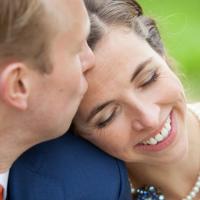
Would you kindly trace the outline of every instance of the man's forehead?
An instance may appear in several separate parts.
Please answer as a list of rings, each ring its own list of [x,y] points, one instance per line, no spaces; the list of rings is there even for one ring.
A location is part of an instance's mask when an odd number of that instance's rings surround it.
[[[52,23],[56,23],[57,25],[61,24],[62,26],[66,26],[71,24],[71,22],[73,22],[77,24],[79,23],[83,23],[87,18],[87,12],[84,4],[82,0],[75,0],[77,1],[71,0],[51,0],[51,4],[49,1],[50,0],[41,0],[43,3],[44,7],[47,12],[51,17],[52,21],[53,19]]]
[[[80,31],[80,35],[82,34],[82,32],[85,37],[89,35],[90,29],[90,21],[85,7],[84,4],[80,3],[82,4],[77,5],[77,1],[73,1],[72,3],[71,10],[70,7],[67,9],[70,9],[68,17],[68,23],[67,21],[68,28],[73,28],[69,26],[71,25],[74,29],[75,25],[78,32]]]

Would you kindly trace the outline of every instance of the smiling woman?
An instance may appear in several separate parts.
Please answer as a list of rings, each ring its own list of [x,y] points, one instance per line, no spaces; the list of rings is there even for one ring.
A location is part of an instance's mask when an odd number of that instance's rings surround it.
[[[91,21],[91,31],[88,41],[89,45],[93,48],[96,58],[96,66],[85,75],[89,85],[88,91],[82,101],[74,121],[75,126],[80,135],[93,143],[108,153],[126,162],[129,173],[130,180],[134,188],[146,187],[143,189],[135,190],[133,199],[165,199],[169,200],[190,199],[199,199],[199,182],[195,185],[200,169],[200,123],[198,119],[200,108],[198,104],[193,105],[192,111],[188,109],[185,98],[184,90],[180,81],[169,65],[167,58],[155,21],[143,15],[142,7],[135,0],[104,0],[100,2],[93,0],[85,0],[89,13]],[[155,188],[159,188],[159,193]]]

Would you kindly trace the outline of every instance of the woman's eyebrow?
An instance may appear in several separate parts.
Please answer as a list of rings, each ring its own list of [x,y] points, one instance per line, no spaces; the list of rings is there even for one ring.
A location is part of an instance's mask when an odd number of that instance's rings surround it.
[[[87,118],[86,122],[89,122],[95,115],[106,107],[114,102],[114,100],[110,100],[112,101],[108,101],[102,104],[95,106],[92,110]]]
[[[133,73],[131,77],[130,82],[134,82],[133,81],[142,70],[151,62],[152,62],[152,58],[153,57],[149,58],[143,62],[137,65],[136,68],[136,69]]]

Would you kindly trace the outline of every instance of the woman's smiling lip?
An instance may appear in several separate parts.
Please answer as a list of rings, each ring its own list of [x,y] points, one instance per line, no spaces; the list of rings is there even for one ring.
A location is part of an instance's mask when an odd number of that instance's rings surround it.
[[[150,145],[145,145],[141,143],[137,144],[134,148],[137,148],[138,150],[147,151],[154,151],[152,152],[160,151],[166,148],[174,141],[176,134],[176,126],[175,121],[174,114],[172,111],[170,114],[171,125],[170,123],[171,127],[171,131],[170,129],[169,134],[163,141],[156,143],[158,144]],[[147,140],[152,137],[159,133],[159,131],[161,131],[163,127],[166,122],[162,125],[162,128],[157,131],[153,132],[147,139]]]
[[[165,119],[165,120],[160,127],[159,129],[158,127],[158,129],[154,131],[141,141],[140,144],[144,141],[146,141],[153,137],[159,133],[160,133],[163,128],[165,124],[167,119]],[[172,113],[168,114],[171,115],[171,114]]]

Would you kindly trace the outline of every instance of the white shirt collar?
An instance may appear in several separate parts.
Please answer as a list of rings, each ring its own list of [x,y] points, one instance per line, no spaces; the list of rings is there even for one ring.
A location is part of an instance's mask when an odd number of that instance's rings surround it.
[[[8,178],[9,174],[9,170],[4,173],[0,173],[0,184],[3,186],[4,190],[4,200],[6,199],[7,191]]]

